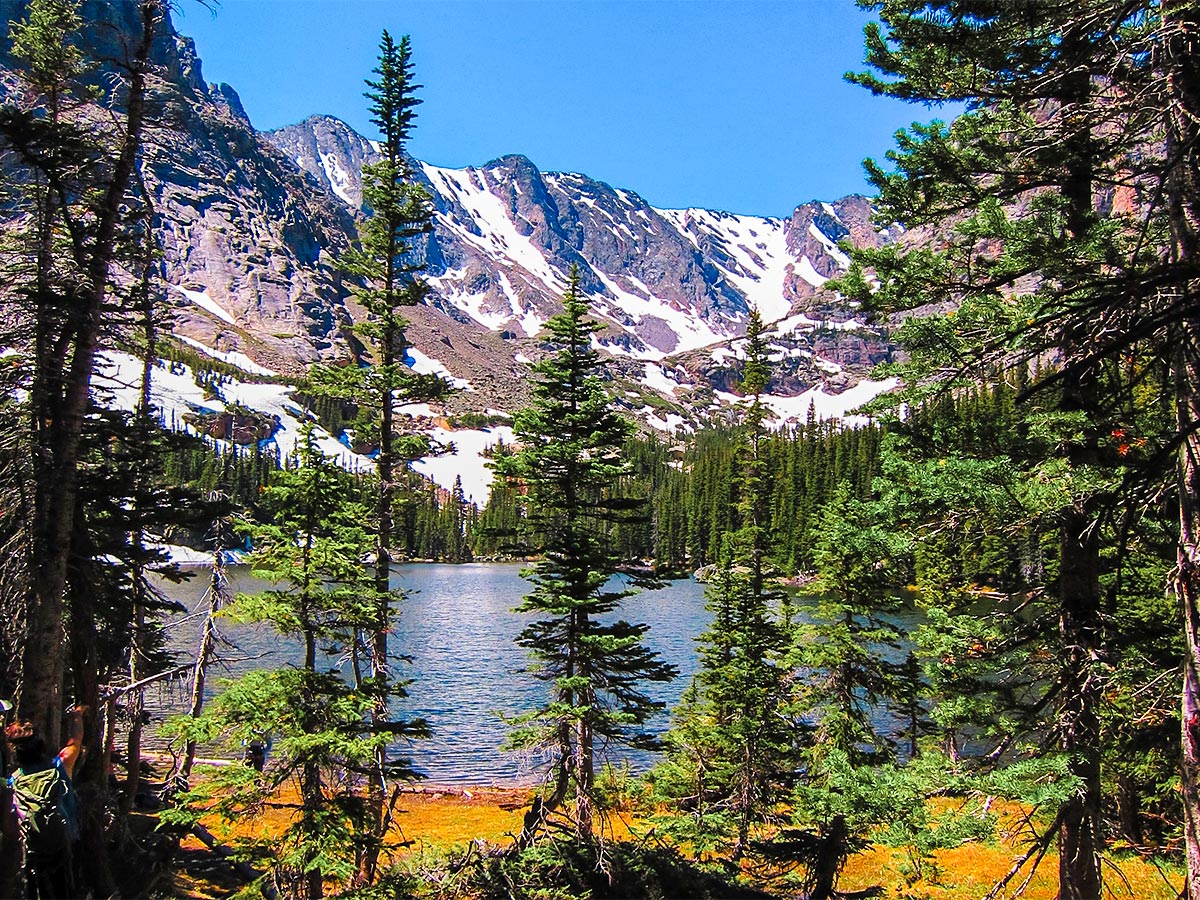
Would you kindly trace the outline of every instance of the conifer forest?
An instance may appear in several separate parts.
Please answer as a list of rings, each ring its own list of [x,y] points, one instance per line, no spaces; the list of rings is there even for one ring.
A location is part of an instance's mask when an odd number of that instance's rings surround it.
[[[786,376],[771,322],[752,307],[725,353],[737,363],[728,406],[669,430],[647,426],[625,356],[607,351],[602,286],[579,253],[521,362],[526,394],[512,408],[445,412],[464,388],[412,350],[449,265],[435,258],[439,206],[410,150],[424,100],[411,37],[383,30],[375,58],[360,60],[373,129],[350,241],[315,251],[350,314],[330,327],[353,357],[312,354],[299,370],[259,375],[299,417],[290,451],[268,441],[282,420],[232,396],[251,368],[181,335],[166,261],[181,239],[157,187],[184,99],[163,59],[182,0],[6,0],[0,102],[0,690],[5,709],[0,836],[0,896],[324,898],[892,898],[896,900],[1200,898],[1200,2],[1186,0],[856,0],[867,16],[860,69],[845,75],[864,94],[910,103],[914,119],[881,159],[866,159],[872,220],[890,239],[839,243],[847,263],[825,284],[890,351],[861,377],[894,383],[846,418],[809,413],[783,422],[770,400]],[[417,751],[439,731],[399,636],[426,566],[522,566],[515,643],[532,687],[500,715],[508,739],[493,752],[532,761],[527,780],[499,786],[487,820],[478,792],[425,781]],[[682,671],[629,605],[670,583],[695,579],[704,598],[693,671]],[[452,454],[455,433],[505,429],[483,453],[491,488],[479,497],[466,470],[441,484],[422,462]],[[157,385],[167,376],[224,403],[222,416],[163,408]],[[255,659],[226,636],[243,627],[296,651],[286,664]],[[96,386],[106,353],[129,359],[119,404]],[[286,232],[306,214],[293,204],[277,211]],[[98,42],[96,16],[125,30]],[[199,609],[180,602],[182,585],[198,586]],[[503,704],[506,684],[479,685]],[[435,406],[437,424],[410,411]]]

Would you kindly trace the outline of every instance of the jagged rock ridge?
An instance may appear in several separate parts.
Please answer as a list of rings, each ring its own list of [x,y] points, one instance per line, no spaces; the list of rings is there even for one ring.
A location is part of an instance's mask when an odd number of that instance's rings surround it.
[[[789,392],[824,383],[836,388],[842,366],[863,367],[887,353],[886,344],[849,328],[818,328],[820,322],[845,323],[853,314],[820,286],[845,265],[838,239],[871,244],[887,238],[871,226],[869,201],[861,197],[800,205],[789,219],[765,218],[698,209],[655,209],[638,195],[574,173],[543,173],[524,156],[512,155],[459,171],[412,160],[413,173],[429,190],[436,212],[435,231],[424,247],[434,291],[429,308],[415,316],[412,337],[418,350],[476,387],[462,403],[470,408],[508,407],[524,399],[525,360],[538,354],[536,334],[557,308],[571,266],[579,266],[584,290],[608,326],[598,339],[616,357],[617,369],[648,386],[646,362],[664,361],[696,384],[724,390],[735,383],[736,353],[724,352],[743,331],[749,309],[757,306],[768,322],[794,322],[778,331],[783,364],[775,387]],[[350,358],[355,350],[346,328],[363,312],[337,270],[337,258],[352,241],[362,209],[361,166],[376,156],[374,144],[331,116],[314,116],[299,125],[263,134],[254,130],[232,86],[205,83],[195,46],[166,21],[155,49],[154,121],[144,149],[146,179],[160,216],[166,278],[177,307],[176,333],[218,351],[239,351],[280,372],[298,372],[314,358]],[[81,9],[90,56],[118,60],[136,24],[134,3],[87,0]],[[0,0],[7,20],[24,14],[20,0]],[[0,39],[0,70],[12,65],[6,38]]]
[[[556,307],[572,264],[579,266],[584,290],[611,327],[601,340],[614,352],[651,360],[721,342],[742,333],[751,305],[771,321],[818,306],[821,284],[844,267],[845,257],[836,244],[843,237],[870,244],[882,239],[870,224],[870,205],[864,197],[849,197],[832,204],[814,202],[800,206],[790,219],[754,217],[700,209],[668,210],[653,208],[635,193],[573,173],[543,173],[526,157],[513,155],[459,171],[412,160],[415,177],[429,190],[436,212],[435,231],[427,249],[436,305],[451,314],[513,336],[533,337]],[[372,144],[333,116],[316,116],[266,135],[322,188],[338,195],[356,210],[361,206],[360,165],[376,157]]]

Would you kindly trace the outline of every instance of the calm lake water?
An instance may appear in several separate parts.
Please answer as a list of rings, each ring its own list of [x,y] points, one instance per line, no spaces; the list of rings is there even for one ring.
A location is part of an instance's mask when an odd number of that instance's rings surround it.
[[[502,717],[535,708],[548,687],[527,674],[528,658],[513,640],[532,616],[513,612],[532,585],[520,576],[521,564],[419,564],[398,566],[392,585],[406,590],[391,648],[411,661],[399,664],[396,676],[411,680],[410,697],[395,708],[406,717],[424,717],[431,726],[432,737],[403,748],[417,768],[436,784],[485,784],[537,780],[543,761],[500,750],[508,731]],[[651,730],[662,733],[669,725],[669,714],[697,670],[696,639],[710,622],[701,584],[690,578],[625,598],[620,618],[650,626],[645,642],[680,671],[674,682],[647,685],[647,693],[667,706],[650,724]],[[282,639],[270,627],[221,624],[222,633],[237,645],[227,653],[235,661],[210,674],[210,695],[221,675],[301,662],[300,643]],[[181,617],[171,630],[171,643],[184,659],[194,657],[203,616]],[[209,570],[200,570],[188,584],[163,586],[167,593],[192,610],[200,610],[209,579]],[[629,762],[636,771],[653,764],[653,754],[611,747],[598,749],[609,762]],[[146,697],[149,706],[158,714],[183,711],[185,704],[177,689]],[[232,591],[255,591],[265,586],[241,567],[229,571]],[[887,616],[905,632],[915,626],[917,615],[910,610]],[[795,611],[798,619],[804,620],[816,600],[800,597]],[[876,710],[880,725],[890,724],[887,710]],[[904,649],[890,649],[884,655],[897,660],[903,657]]]
[[[432,737],[404,748],[417,767],[433,783],[482,784],[536,779],[540,761],[499,750],[508,732],[500,714],[515,714],[538,705],[547,687],[527,674],[527,654],[513,640],[531,617],[513,612],[531,585],[520,576],[521,564],[482,564],[420,564],[399,566],[392,583],[407,592],[391,647],[412,660],[399,666],[398,676],[411,679],[410,696],[396,708],[406,717],[423,716],[431,725]],[[701,585],[689,578],[625,599],[620,617],[650,626],[646,642],[681,673],[672,683],[650,685],[647,692],[672,708],[698,666],[695,639],[709,624]],[[283,640],[268,626],[239,626],[223,623],[222,632],[238,646],[231,654],[241,658],[229,665],[224,674],[301,661],[300,644]],[[189,584],[164,586],[168,593],[190,609],[198,609],[207,587],[208,571],[199,571]],[[172,630],[172,645],[186,656],[194,653],[202,621],[200,616],[179,622]],[[625,748],[605,748],[606,759],[627,760],[638,770],[653,762],[649,754],[633,754]],[[233,591],[252,591],[261,586],[243,568],[229,570]],[[654,730],[663,731],[670,722],[666,711],[651,723]]]

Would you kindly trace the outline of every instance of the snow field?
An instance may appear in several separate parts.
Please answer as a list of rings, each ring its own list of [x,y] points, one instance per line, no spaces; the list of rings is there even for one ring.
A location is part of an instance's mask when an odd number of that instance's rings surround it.
[[[409,346],[406,351],[405,363],[415,372],[419,374],[435,374],[440,376],[456,388],[470,392],[475,392],[475,389],[468,380],[456,377],[439,360],[429,357],[414,347]]]
[[[269,448],[278,447],[282,459],[294,454],[307,413],[286,395],[293,389],[286,385],[245,383],[234,379],[219,388],[226,401],[205,398],[203,389],[196,384],[190,367],[177,364],[172,368],[155,367],[152,376],[152,397],[163,422],[194,434],[196,430],[182,420],[186,413],[224,412],[228,404],[237,403],[278,419],[281,427],[262,446]],[[434,427],[430,434],[438,444],[455,443],[457,453],[428,458],[415,464],[414,468],[448,490],[452,489],[456,476],[461,476],[467,499],[480,505],[486,503],[493,473],[485,466],[484,451],[502,439],[511,443],[512,430],[504,426],[490,429],[453,431]],[[102,401],[111,397],[111,406],[132,411],[139,401],[142,363],[136,356],[107,350],[99,355],[94,389]],[[370,471],[376,464],[371,457],[356,453],[318,425],[315,431],[318,448],[349,472]],[[438,414],[427,404],[411,404],[399,408],[397,412],[431,420]],[[228,442],[209,440],[221,449],[229,449]]]
[[[779,219],[738,215],[695,208],[683,210],[655,210],[669,221],[699,249],[699,236],[706,236],[720,245],[737,262],[734,267],[726,267],[713,260],[766,321],[773,321],[787,314],[789,306],[783,292],[786,277],[797,263],[786,245],[786,223]]]
[[[356,205],[347,192],[347,188],[351,185],[351,177],[341,166],[337,158],[333,156],[328,156],[318,151],[321,165],[327,176],[333,192],[351,208],[355,209]]]
[[[233,316],[223,307],[209,296],[206,290],[195,290],[173,285],[168,285],[196,305],[228,324],[233,325],[237,324]]]
[[[210,348],[199,341],[186,336],[175,334],[175,338],[197,350],[203,354],[235,366],[247,373],[252,375],[275,376],[279,374],[275,371],[257,364],[247,355],[239,351],[220,351]]]
[[[775,395],[763,395],[761,400],[776,416],[776,427],[781,427],[789,423],[800,423],[806,421],[810,406],[814,409],[818,421],[839,420],[848,427],[865,424],[869,417],[858,415],[851,415],[850,412],[882,394],[895,388],[899,382],[898,378],[891,377],[881,381],[863,380],[854,386],[838,394],[829,394],[819,385],[795,397],[786,397]],[[744,399],[732,393],[716,392],[716,397],[727,403],[745,403]]]

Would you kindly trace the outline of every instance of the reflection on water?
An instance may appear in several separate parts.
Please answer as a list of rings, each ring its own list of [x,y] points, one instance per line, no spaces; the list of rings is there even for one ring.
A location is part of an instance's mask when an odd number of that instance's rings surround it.
[[[398,702],[396,711],[406,717],[424,717],[432,728],[432,736],[405,749],[417,767],[435,783],[488,783],[537,777],[537,761],[499,750],[508,732],[500,714],[512,715],[538,705],[547,686],[526,674],[527,656],[513,641],[529,617],[512,611],[530,587],[517,564],[417,564],[397,567],[392,584],[407,591],[391,647],[411,661],[398,665],[397,676],[411,680],[408,699]],[[709,623],[701,585],[689,578],[625,599],[621,618],[650,625],[646,643],[681,672],[675,682],[648,685],[650,695],[672,707],[697,669],[695,639]],[[269,626],[237,626],[225,623],[221,630],[237,644],[239,660],[228,666],[226,674],[301,662],[299,643],[282,641]],[[181,622],[172,630],[172,645],[184,655],[193,654],[203,620],[199,617]],[[207,586],[207,572],[200,572],[189,584],[163,587],[190,609],[196,608]],[[243,568],[229,571],[233,591],[251,591],[261,587]],[[635,754],[623,749],[608,755],[615,759],[627,758],[638,769],[650,762],[648,754]],[[657,731],[665,728],[669,718],[663,712],[651,724]]]

